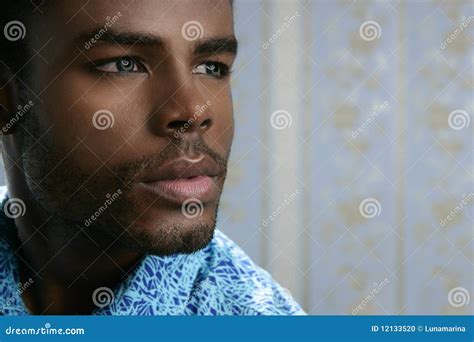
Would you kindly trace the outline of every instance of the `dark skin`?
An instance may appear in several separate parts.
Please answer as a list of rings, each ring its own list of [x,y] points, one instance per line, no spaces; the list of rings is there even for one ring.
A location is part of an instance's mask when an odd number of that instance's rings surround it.
[[[33,108],[17,126],[2,137],[4,158],[9,196],[22,199],[26,205],[26,214],[14,220],[21,240],[18,250],[21,280],[34,279],[34,283],[22,295],[29,310],[35,314],[90,314],[95,308],[92,298],[93,290],[105,286],[114,289],[147,254],[166,255],[177,253],[191,253],[206,246],[213,236],[219,199],[225,179],[227,162],[233,138],[233,113],[229,74],[236,55],[232,9],[228,0],[185,0],[175,1],[141,0],[125,4],[108,0],[89,1],[71,0],[53,5],[48,11],[48,20],[29,30],[29,38],[34,49],[41,52],[41,57],[33,60],[29,87],[39,98],[24,96],[35,103]],[[191,220],[183,215],[181,206],[141,187],[144,175],[166,162],[181,156],[192,158],[206,156],[215,161],[220,171],[213,184],[217,195],[204,202],[202,215]],[[7,109],[0,116],[2,126],[8,123],[21,100],[17,95],[21,85],[12,82],[0,91],[0,99]],[[122,15],[90,49],[85,49],[84,44],[90,36],[104,25],[107,17],[114,17],[119,11]],[[114,125],[103,131],[93,125],[93,114],[104,108],[113,114]],[[203,27],[203,35],[197,40],[183,39],[182,26],[189,21],[198,21]],[[118,189],[122,194],[96,219],[88,226],[83,223]],[[176,137],[175,132],[196,113],[196,106],[201,106],[210,103],[183,133]]]

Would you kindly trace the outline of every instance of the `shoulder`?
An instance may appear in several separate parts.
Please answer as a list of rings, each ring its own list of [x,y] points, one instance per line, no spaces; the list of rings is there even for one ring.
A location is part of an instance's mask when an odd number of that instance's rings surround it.
[[[219,306],[224,310],[224,314],[261,315],[296,315],[305,313],[292,297],[289,291],[278,284],[269,273],[255,264],[236,243],[231,240],[221,230],[216,230],[215,237],[209,245],[206,276],[201,279],[199,286],[201,290],[207,289],[207,295],[214,290],[219,298]]]

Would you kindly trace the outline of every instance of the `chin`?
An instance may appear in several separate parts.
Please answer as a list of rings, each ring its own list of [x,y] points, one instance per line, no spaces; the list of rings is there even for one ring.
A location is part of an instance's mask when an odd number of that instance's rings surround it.
[[[150,197],[145,194],[139,197],[135,191],[123,195],[101,216],[92,229],[100,229],[108,234],[112,240],[133,252],[163,256],[171,255],[180,253],[185,254],[190,254],[200,250],[207,246],[213,238],[215,229],[219,204],[219,197],[213,201],[205,204],[197,211],[189,210],[186,217],[181,206],[165,201],[156,201],[156,197]]]
[[[153,227],[133,226],[127,231],[120,235],[118,239],[123,245],[134,251],[144,254],[148,254],[160,256],[166,256],[176,254],[190,254],[198,251],[204,248],[210,243],[213,238],[216,225],[215,217],[210,219],[190,220],[155,224]]]

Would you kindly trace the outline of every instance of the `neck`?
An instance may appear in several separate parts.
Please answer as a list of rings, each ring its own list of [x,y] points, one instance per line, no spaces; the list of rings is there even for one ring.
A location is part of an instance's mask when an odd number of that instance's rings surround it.
[[[133,270],[143,257],[140,253],[128,249],[110,235],[98,230],[91,229],[87,231],[74,222],[65,220],[47,212],[37,203],[33,200],[31,195],[21,191],[21,187],[9,187],[10,197],[29,198],[25,202],[27,210],[25,215],[15,220],[20,240],[20,247],[17,252],[20,264],[20,280],[22,284],[32,278],[32,285],[22,294],[25,304],[33,314],[90,314],[95,308],[93,294],[95,290],[101,287],[107,287],[113,290]]]

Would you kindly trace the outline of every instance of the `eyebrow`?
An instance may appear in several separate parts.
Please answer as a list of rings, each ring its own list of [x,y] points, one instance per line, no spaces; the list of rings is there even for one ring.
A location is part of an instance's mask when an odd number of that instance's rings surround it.
[[[164,41],[161,37],[145,32],[139,32],[115,31],[111,30],[105,31],[102,27],[89,33],[85,33],[78,36],[76,42],[81,45],[89,44],[91,47],[107,45],[149,46],[164,47],[165,45]],[[223,37],[214,37],[206,39],[197,39],[194,43],[194,54],[197,55],[230,53],[228,54],[236,55],[238,50],[238,42],[234,36],[225,36]]]
[[[218,38],[212,38],[204,40],[197,40],[194,50],[194,55],[211,54],[217,54],[228,53],[236,56],[238,49],[238,43],[235,37],[220,37]]]
[[[136,32],[121,32],[110,30],[105,31],[103,28],[99,28],[90,32],[81,34],[75,39],[78,44],[85,44],[89,43],[92,47],[96,45],[109,45],[113,44],[126,45],[163,45],[163,41],[160,37],[152,35],[148,33]]]

